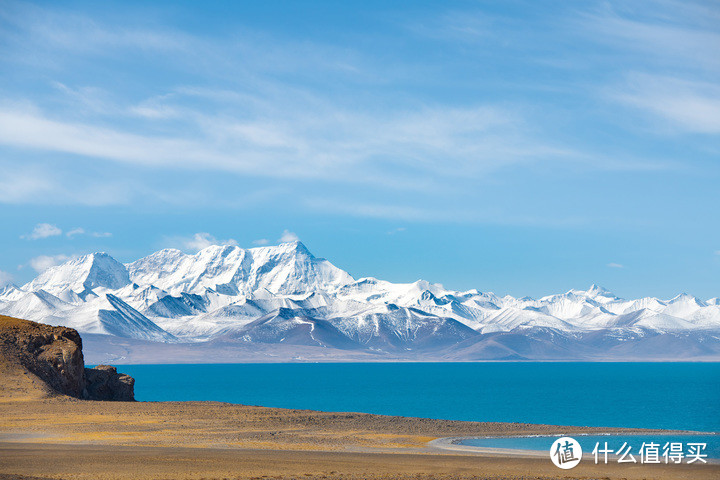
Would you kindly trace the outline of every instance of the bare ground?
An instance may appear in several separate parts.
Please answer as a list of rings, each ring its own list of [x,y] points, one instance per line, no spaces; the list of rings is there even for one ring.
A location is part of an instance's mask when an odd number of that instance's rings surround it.
[[[349,413],[334,413],[266,408],[209,402],[96,402],[57,397],[40,399],[0,399],[0,479],[254,479],[422,479],[516,478],[701,479],[720,478],[720,466],[672,465],[635,466],[582,464],[571,471],[562,471],[553,466],[549,459],[504,457],[438,450],[426,445],[429,441],[442,437],[485,435],[545,434],[610,431],[601,429],[506,423],[462,422]]]

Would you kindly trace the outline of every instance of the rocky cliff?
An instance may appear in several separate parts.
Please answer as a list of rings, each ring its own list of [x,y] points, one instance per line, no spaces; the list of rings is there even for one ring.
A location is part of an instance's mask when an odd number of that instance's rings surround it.
[[[134,379],[126,374],[119,374],[114,366],[103,365],[99,365],[92,369],[85,368],[85,373],[87,397],[96,400],[106,400],[125,401],[134,399]]]
[[[28,395],[33,393],[52,394],[58,393],[82,399],[130,401],[134,400],[134,379],[126,375],[118,374],[115,368],[103,365],[93,369],[85,368],[82,350],[82,339],[76,330],[64,327],[55,327],[10,317],[0,316],[0,372],[2,376],[0,388],[6,396]]]

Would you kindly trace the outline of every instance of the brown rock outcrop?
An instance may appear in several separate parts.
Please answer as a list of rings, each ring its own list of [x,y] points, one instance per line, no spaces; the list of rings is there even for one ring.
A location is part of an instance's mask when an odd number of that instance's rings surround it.
[[[86,386],[88,398],[99,400],[130,401],[134,401],[134,379],[126,374],[119,374],[114,366],[102,365],[98,365],[92,369],[88,368],[85,369]]]
[[[82,350],[82,340],[77,331],[71,328],[51,326],[0,315],[0,370],[4,377],[0,387],[8,390],[37,387],[38,383],[49,387],[45,393],[58,393],[82,399],[113,400],[133,401],[133,396],[134,379],[126,375],[118,374],[114,367],[103,366],[92,369],[85,368]]]

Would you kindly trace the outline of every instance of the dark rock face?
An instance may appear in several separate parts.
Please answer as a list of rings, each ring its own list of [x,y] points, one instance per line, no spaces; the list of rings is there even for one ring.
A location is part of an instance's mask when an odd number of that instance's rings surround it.
[[[82,399],[134,401],[134,379],[126,375],[118,374],[114,367],[100,366],[93,369],[85,369],[82,351],[82,339],[76,330],[64,327],[56,327],[0,315],[0,362],[13,368],[28,372],[34,375],[54,390],[62,394]]]
[[[85,376],[86,382],[87,398],[95,400],[130,401],[134,401],[134,379],[126,374],[118,374],[116,368],[108,365],[99,365],[94,368],[85,368]]]
[[[7,361],[17,364],[38,377],[56,391],[82,399],[85,389],[84,364],[82,353],[82,341],[77,331],[63,327],[54,327],[16,319],[9,317],[1,317],[0,322],[0,352]]]

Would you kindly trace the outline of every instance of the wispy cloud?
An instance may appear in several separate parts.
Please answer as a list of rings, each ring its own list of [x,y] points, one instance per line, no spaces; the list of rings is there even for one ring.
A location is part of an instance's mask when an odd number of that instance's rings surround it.
[[[685,132],[709,134],[720,134],[720,86],[715,83],[698,82],[663,76],[642,74],[634,74],[629,76],[626,86],[614,88],[610,93],[613,98],[657,117],[665,124]]]
[[[19,238],[34,240],[42,239],[55,236],[58,236],[62,234],[62,230],[55,225],[47,223],[41,223],[36,225],[31,233],[23,235]]]
[[[85,234],[85,230],[81,227],[77,227],[70,230],[71,231],[66,232],[66,236],[69,238],[72,238],[78,235],[82,235]]]
[[[614,49],[616,60],[609,71],[625,79],[600,88],[612,99],[633,107],[656,121],[662,134],[669,132],[713,134],[720,134],[720,90],[716,80],[720,70],[720,58],[717,47],[720,43],[720,13],[716,8],[698,3],[666,0],[657,2],[639,2],[636,6],[614,2],[603,2],[600,7],[580,14],[575,26],[580,35]]]
[[[285,229],[282,234],[278,240],[279,242],[283,243],[299,241],[299,236],[293,232],[289,231],[290,230]]]
[[[594,11],[587,11],[582,14],[578,26],[598,41],[611,45],[625,52],[630,51],[642,53],[645,57],[645,61],[656,67],[679,66],[688,68],[692,71],[699,69],[708,69],[715,70],[720,68],[716,45],[720,44],[720,18],[717,9],[709,7],[705,8],[689,2],[662,1],[658,2],[639,2],[639,6],[635,7],[625,4],[604,2]]]
[[[357,184],[389,191],[458,191],[460,180],[483,179],[499,171],[535,164],[550,165],[574,163],[584,168],[614,168],[612,162],[587,161],[589,154],[545,135],[536,108],[521,102],[494,102],[486,98],[460,102],[432,101],[429,97],[396,96],[397,79],[387,64],[355,49],[310,42],[289,42],[244,30],[236,38],[201,37],[163,27],[111,24],[54,9],[28,6],[13,8],[5,17],[17,34],[9,39],[10,52],[31,48],[35,55],[68,55],[88,62],[97,53],[153,58],[176,69],[203,69],[210,86],[166,83],[146,96],[125,95],[96,86],[53,81],[51,101],[12,95],[12,101],[0,99],[0,144],[19,155],[48,155],[106,163],[140,173],[130,180],[127,174],[105,178],[98,174],[91,183],[99,191],[91,195],[76,178],[64,183],[78,186],[69,190],[52,177],[15,174],[22,179],[8,190],[0,189],[0,200],[10,203],[35,202],[54,196],[76,203],[105,205],[130,203],[151,194],[156,202],[191,202],[188,196],[171,193],[171,186],[153,184],[149,178],[164,172],[213,172],[292,183],[311,181]],[[461,35],[486,35],[493,27],[491,20],[451,12],[443,16],[445,26]],[[634,162],[624,162],[622,170],[633,169]]]
[[[451,42],[472,43],[485,42],[489,40],[497,40],[497,30],[494,25],[496,19],[482,10],[464,11],[453,10],[438,16],[434,16],[420,20],[413,20],[406,23],[406,28],[419,35],[429,38]]]
[[[20,42],[24,41],[48,47],[52,46],[53,51],[71,52],[77,54],[107,54],[108,49],[124,48],[139,51],[177,51],[182,49],[186,42],[186,36],[178,32],[156,30],[128,25],[110,25],[97,21],[89,16],[30,4],[23,2],[7,2],[0,14],[0,19],[12,27],[3,31],[4,40],[15,46]]]
[[[50,268],[59,265],[77,257],[73,255],[57,254],[59,255],[41,255],[33,258],[29,260],[28,265],[32,268],[38,273],[41,273]]]
[[[551,119],[574,115],[562,108],[546,116],[556,102],[536,102],[513,82],[502,80],[502,90],[485,89],[483,63],[492,53],[468,48],[468,41],[506,43],[519,26],[480,12],[449,11],[416,24],[416,32],[426,36],[422,41],[450,42],[468,61],[467,79],[445,69],[453,66],[435,58],[388,60],[353,45],[336,45],[241,29],[236,34],[192,34],[168,26],[156,17],[135,24],[131,14],[112,21],[48,7],[14,4],[0,15],[9,27],[0,36],[7,46],[0,59],[8,68],[30,62],[33,75],[49,79],[47,90],[1,92],[0,106],[0,166],[0,202],[18,204],[136,205],[141,204],[234,206],[261,202],[280,191],[328,191],[349,186],[354,196],[341,203],[304,198],[296,204],[309,210],[397,220],[490,222],[537,223],[536,216],[476,205],[484,182],[502,180],[509,184],[536,169],[548,172],[571,166],[574,173],[591,171],[652,172],[668,168],[672,161],[636,152],[609,153],[574,142],[572,132],[561,136]],[[650,90],[630,85],[612,91],[613,99],[695,131],[716,131],[711,89],[698,96],[694,104],[656,106],[655,99],[665,99],[671,88]],[[623,44],[625,13],[599,10],[583,16],[557,19],[558,24],[572,21],[602,34],[601,42]],[[150,67],[157,82],[128,90],[92,74],[93,67],[109,60],[125,60],[129,78]],[[219,179],[245,180],[251,187],[219,192],[215,185]],[[636,35],[650,42],[658,35],[648,33],[632,19]],[[457,203],[442,209],[427,194]],[[533,90],[548,87],[548,83],[532,77]],[[434,73],[431,80],[415,74],[418,67]],[[82,76],[73,76],[69,64],[81,66]],[[688,85],[688,92],[698,92],[696,84]],[[557,223],[585,221],[571,218]],[[368,202],[367,191],[377,196]]]
[[[220,240],[209,233],[205,232],[199,232],[187,237],[170,237],[167,242],[171,246],[189,252],[194,253],[214,245],[230,245],[237,246],[238,242],[233,239],[228,239]]]
[[[349,201],[344,199],[308,197],[303,198],[303,203],[307,208],[327,213],[388,220],[401,220],[422,223],[483,223],[499,225],[512,225],[575,228],[588,225],[589,221],[587,217],[567,217],[556,215],[543,216],[530,214],[524,215],[512,214],[493,207],[475,208],[470,207],[458,208],[451,208],[435,205],[411,205]]]
[[[7,272],[0,270],[0,287],[3,287],[13,282],[13,275]]]
[[[61,119],[53,119],[36,108],[0,107],[0,144],[20,148],[72,154],[102,160],[153,168],[213,171],[221,171],[275,178],[310,178],[350,182],[381,183],[388,175],[382,171],[401,165],[413,176],[430,172],[444,176],[476,175],[521,162],[555,159],[566,161],[573,153],[524,136],[521,131],[525,122],[517,113],[499,107],[483,106],[466,108],[422,107],[416,110],[387,113],[382,117],[334,108],[323,112],[296,103],[283,112],[256,111],[254,118],[210,117],[194,111],[186,116],[194,131],[204,133],[202,137],[148,135]]]
[[[617,263],[609,263],[608,262],[607,267],[617,269],[621,269],[625,268],[625,266],[621,264]]]
[[[72,229],[66,233],[67,238],[72,238],[76,236],[84,235],[88,235],[95,238],[107,238],[112,237],[112,233],[108,232],[104,232],[86,231],[83,227],[78,227]]]

